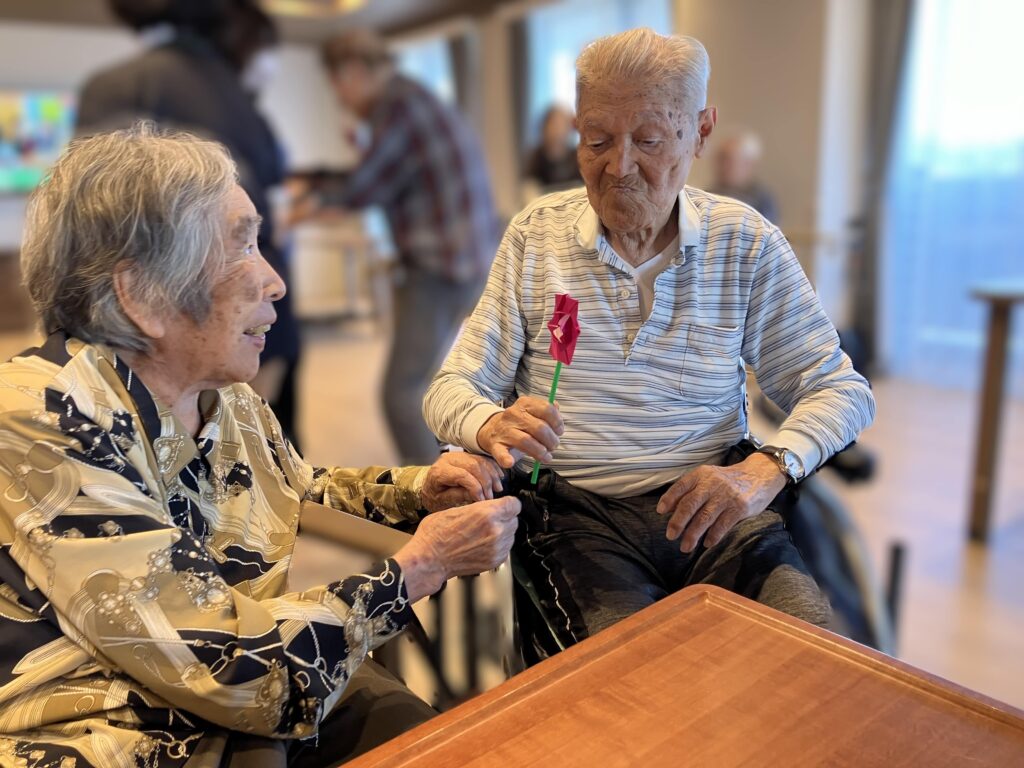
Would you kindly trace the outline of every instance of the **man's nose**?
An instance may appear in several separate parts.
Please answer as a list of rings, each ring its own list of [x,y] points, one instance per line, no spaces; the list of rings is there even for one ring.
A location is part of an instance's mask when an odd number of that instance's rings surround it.
[[[607,169],[609,173],[619,178],[631,175],[636,169],[636,163],[634,155],[635,147],[629,138],[624,138],[614,143],[608,162]]]

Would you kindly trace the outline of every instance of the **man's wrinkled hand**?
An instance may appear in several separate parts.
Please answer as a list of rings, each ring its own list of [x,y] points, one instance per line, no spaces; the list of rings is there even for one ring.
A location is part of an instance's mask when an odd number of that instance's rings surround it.
[[[497,567],[506,559],[514,541],[521,504],[515,497],[505,497],[446,510],[426,516],[420,523],[412,539],[394,556],[404,573],[408,595],[412,602],[438,591],[445,582],[452,577],[478,574]]]
[[[443,454],[429,469],[420,492],[420,503],[429,512],[435,512],[458,505],[491,499],[502,490],[502,471],[490,458],[462,452],[451,452]]]
[[[665,535],[670,541],[682,536],[680,547],[681,552],[692,552],[705,533],[704,547],[712,547],[719,543],[738,522],[760,514],[785,486],[786,478],[774,461],[763,454],[754,453],[741,463],[728,467],[702,466],[687,474],[669,488],[659,501],[657,508],[658,514],[670,514]]]
[[[477,444],[494,458],[501,467],[509,470],[524,455],[546,464],[552,460],[551,452],[558,446],[560,436],[564,433],[564,423],[557,407],[541,397],[525,396],[520,398],[511,406],[487,420],[477,433]]]

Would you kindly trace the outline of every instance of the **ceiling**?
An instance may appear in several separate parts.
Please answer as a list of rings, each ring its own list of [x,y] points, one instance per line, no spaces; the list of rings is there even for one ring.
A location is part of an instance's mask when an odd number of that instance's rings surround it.
[[[264,0],[264,5],[278,19],[284,41],[295,43],[318,43],[340,30],[354,26],[366,26],[388,33],[397,33],[453,17],[485,14],[508,0]],[[0,5],[0,21],[14,20],[98,26],[115,26],[117,22],[107,9],[107,0],[1,0]]]

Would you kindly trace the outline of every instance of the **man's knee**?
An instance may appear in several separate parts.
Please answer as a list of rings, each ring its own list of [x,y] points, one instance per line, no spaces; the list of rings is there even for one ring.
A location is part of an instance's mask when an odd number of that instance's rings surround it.
[[[694,580],[715,583],[767,606],[814,624],[826,625],[832,616],[830,604],[809,572],[784,525],[782,517],[770,509],[760,514],[739,522],[720,543],[706,553],[707,563],[699,565],[706,570],[706,574]]]
[[[764,581],[756,598],[757,602],[797,618],[819,626],[827,626],[831,619],[831,607],[827,598],[810,575],[799,570],[791,565],[783,564],[774,569]]]

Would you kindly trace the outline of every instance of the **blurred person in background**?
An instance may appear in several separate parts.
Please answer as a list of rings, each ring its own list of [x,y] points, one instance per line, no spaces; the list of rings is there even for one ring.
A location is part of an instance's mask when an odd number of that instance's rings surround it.
[[[383,380],[383,404],[388,426],[403,463],[429,463],[439,450],[437,442],[420,415],[423,395],[460,326],[478,299],[498,241],[498,225],[484,156],[474,133],[464,118],[421,85],[399,73],[384,41],[369,30],[348,31],[328,41],[323,48],[323,61],[340,104],[369,126],[370,138],[357,167],[340,183],[322,185],[299,200],[292,218],[295,223],[315,215],[324,208],[383,207],[400,262],[394,288],[392,340]]]
[[[553,105],[545,111],[541,121],[540,142],[529,155],[524,170],[524,177],[529,185],[528,199],[531,199],[539,194],[581,185],[582,181],[577,160],[575,138],[574,117],[571,111],[559,105]]]
[[[120,19],[139,32],[147,50],[135,57],[89,78],[79,99],[77,135],[129,126],[142,117],[166,126],[187,130],[225,144],[238,165],[241,183],[262,217],[259,246],[270,264],[288,283],[290,270],[287,251],[276,241],[269,192],[284,181],[285,167],[283,152],[268,122],[257,108],[256,96],[273,72],[278,33],[273,21],[254,0],[110,0],[111,8]],[[260,371],[252,387],[269,402],[289,438],[298,443],[298,372],[301,353],[301,338],[290,295],[277,302],[278,321],[267,337]]]
[[[535,202],[512,220],[497,255],[483,297],[427,393],[423,413],[440,438],[492,457],[513,472],[509,488],[523,499],[522,537],[514,549],[560,647],[568,647],[691,583],[712,583],[812,623],[827,624],[831,611],[782,522],[794,484],[852,441],[874,416],[874,401],[866,381],[855,372],[792,250],[779,229],[747,205],[685,185],[692,163],[703,154],[718,115],[706,102],[710,62],[698,40],[639,29],[597,40],[577,60],[578,156],[586,188],[555,193]],[[558,293],[578,298],[580,330],[572,364],[561,373],[556,405],[546,401],[554,372],[548,327]],[[746,440],[745,363],[754,371],[759,385],[788,415],[766,446]],[[536,485],[529,480],[533,459],[546,465]]]
[[[245,383],[256,375],[266,334],[286,286],[258,248],[259,216],[223,146],[185,134],[166,135],[147,125],[74,141],[29,201],[21,268],[47,339],[0,366],[0,468],[6,491],[0,498],[0,764],[7,766],[212,766],[246,768],[334,766],[433,716],[434,711],[366,657],[412,620],[412,603],[439,590],[449,577],[487,571],[505,560],[515,532],[518,501],[493,498],[501,477],[493,462],[463,453],[446,454],[430,467],[312,467],[294,450],[269,407]],[[394,556],[362,571],[298,593],[286,590],[303,500],[415,533]]]
[[[758,168],[762,155],[762,145],[758,136],[748,130],[730,135],[721,142],[715,154],[714,161],[715,178],[709,191],[721,195],[736,199],[752,207],[771,222],[778,223],[778,211],[774,197],[770,190],[758,180]]]

